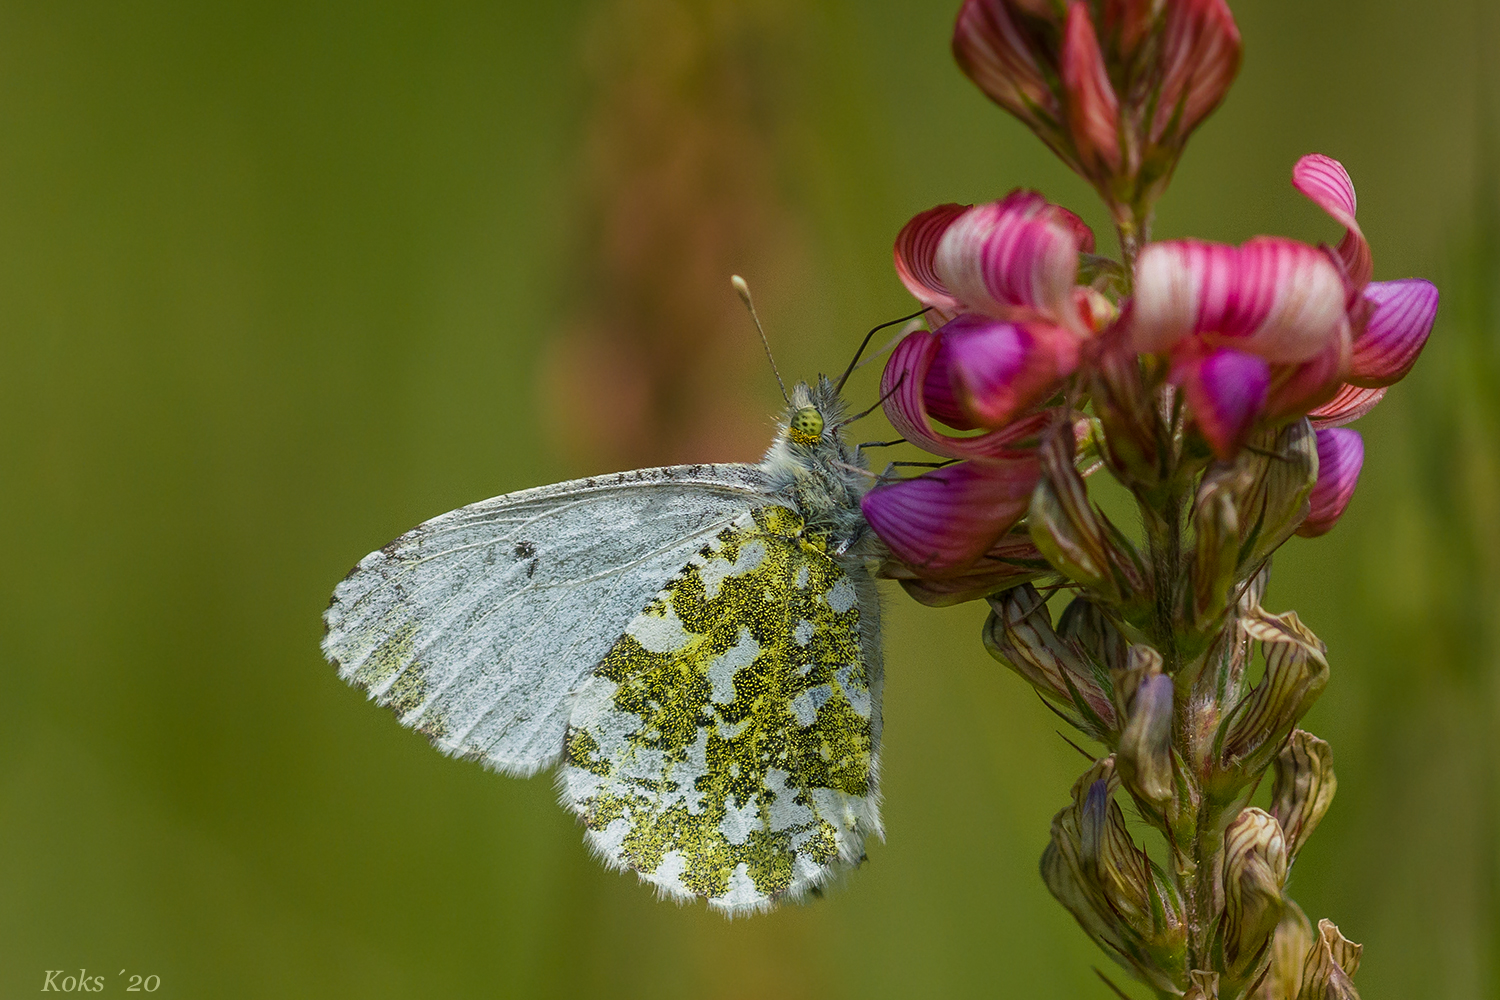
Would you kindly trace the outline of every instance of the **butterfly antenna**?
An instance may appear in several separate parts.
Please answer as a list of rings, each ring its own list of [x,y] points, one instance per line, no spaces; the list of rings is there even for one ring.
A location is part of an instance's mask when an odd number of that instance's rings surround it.
[[[927,312],[930,307],[924,307],[916,312],[876,326],[867,333],[846,370],[836,384],[835,390],[841,392],[847,380],[856,368],[861,357],[875,333],[883,329],[915,319]]]
[[[782,393],[784,400],[790,407],[790,399],[786,391],[785,385],[775,363],[769,343],[755,309],[747,282],[740,275],[731,275],[731,283],[734,289],[748,310],[758,331],[774,374]]]

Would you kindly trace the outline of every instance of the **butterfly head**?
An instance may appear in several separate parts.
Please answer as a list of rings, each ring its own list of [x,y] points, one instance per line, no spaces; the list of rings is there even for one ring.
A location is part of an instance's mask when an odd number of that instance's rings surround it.
[[[825,424],[822,414],[815,406],[808,405],[797,409],[791,414],[786,432],[789,439],[795,443],[805,446],[815,445],[821,439]]]
[[[785,443],[812,450],[838,447],[840,425],[846,416],[845,407],[837,391],[826,377],[820,376],[816,383],[800,383],[792,388],[781,437]]]

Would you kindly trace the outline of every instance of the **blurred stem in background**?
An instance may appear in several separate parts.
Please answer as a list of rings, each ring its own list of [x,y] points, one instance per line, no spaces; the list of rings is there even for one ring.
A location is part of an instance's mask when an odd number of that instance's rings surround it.
[[[562,294],[564,333],[550,342],[543,396],[553,436],[582,468],[625,467],[724,457],[754,458],[763,445],[763,419],[753,391],[763,361],[727,277],[742,270],[783,298],[797,273],[802,241],[777,186],[776,141],[787,59],[784,0],[606,0],[593,11],[582,43],[591,98],[584,121],[578,207],[564,222],[573,228],[571,260]]]

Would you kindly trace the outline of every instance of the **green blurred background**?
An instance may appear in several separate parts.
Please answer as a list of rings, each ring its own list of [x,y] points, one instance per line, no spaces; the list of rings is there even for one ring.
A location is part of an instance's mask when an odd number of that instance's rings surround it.
[[[426,517],[477,498],[584,473],[669,460],[752,458],[768,439],[779,398],[725,278],[749,276],[784,370],[839,369],[865,328],[911,308],[888,266],[891,238],[910,215],[937,202],[986,200],[1024,184],[1080,209],[1113,249],[1090,192],[960,76],[947,52],[955,0],[599,0],[429,3],[0,3],[0,516],[8,527],[0,589],[0,655],[9,709],[0,731],[0,996],[37,992],[47,969],[160,976],[162,996],[1105,997],[1089,966],[1106,962],[1040,885],[1035,864],[1080,763],[1033,695],[982,652],[979,605],[933,613],[890,595],[884,787],[888,838],[827,900],[736,923],[668,903],[591,861],[546,779],[511,781],[441,757],[337,680],[316,649],[328,591],[361,555]],[[1368,947],[1358,982],[1366,999],[1500,997],[1496,736],[1500,699],[1500,104],[1494,0],[1237,0],[1247,59],[1231,98],[1193,141],[1160,213],[1158,235],[1240,240],[1263,231],[1327,241],[1338,231],[1289,187],[1291,164],[1309,150],[1338,156],[1354,175],[1379,277],[1429,276],[1444,290],[1436,334],[1417,370],[1362,424],[1368,459],[1358,496],[1336,532],[1284,551],[1268,603],[1297,609],[1330,646],[1334,680],[1305,724],[1334,744],[1339,800],[1292,876],[1291,893]],[[873,370],[851,383],[854,400],[873,400]]]

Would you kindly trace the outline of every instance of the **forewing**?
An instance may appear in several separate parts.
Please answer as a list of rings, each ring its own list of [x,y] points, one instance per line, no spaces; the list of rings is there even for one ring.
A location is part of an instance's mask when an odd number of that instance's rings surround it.
[[[562,750],[570,693],[587,677],[637,613],[703,544],[761,500],[762,480],[754,466],[722,465],[653,469],[569,482],[493,498],[436,517],[365,557],[335,591],[325,618],[324,652],[344,676],[448,753],[481,760],[502,772],[525,775],[556,762]]]
[[[787,508],[767,505],[722,531],[637,615],[575,698],[561,780],[563,801],[584,820],[591,846],[613,865],[632,868],[668,896],[707,897],[711,905],[734,914],[767,909],[783,896],[799,897],[863,855],[864,838],[880,830],[876,787],[880,696],[876,611],[869,579],[860,569],[847,572],[803,534],[802,518]]]

